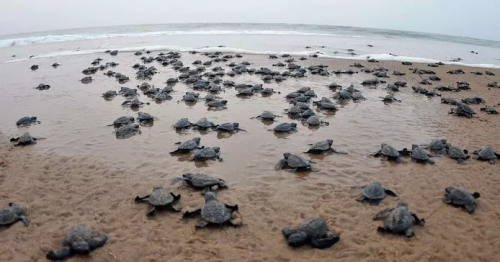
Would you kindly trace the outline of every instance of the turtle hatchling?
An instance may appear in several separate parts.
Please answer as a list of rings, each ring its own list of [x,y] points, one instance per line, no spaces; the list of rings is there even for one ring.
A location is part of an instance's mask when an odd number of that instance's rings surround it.
[[[225,132],[242,131],[246,131],[240,128],[239,127],[239,123],[224,123],[217,126],[216,130],[220,132]]]
[[[333,145],[333,139],[326,139],[328,140],[321,141],[313,144],[309,144],[310,146],[309,150],[303,153],[319,154],[324,153],[329,153],[329,152],[333,153],[344,154],[349,154],[346,152],[337,150],[331,146]]]
[[[23,126],[28,126],[32,124],[40,124],[40,121],[37,120],[37,117],[33,116],[33,117],[26,116],[19,119],[16,123],[16,124],[18,127]]]
[[[395,101],[400,102],[402,101],[397,99],[391,94],[389,94],[384,97],[379,97],[382,98],[382,101],[387,103],[389,102],[393,102]]]
[[[457,147],[447,145],[446,153],[447,153],[450,158],[454,159],[460,164],[466,162],[464,161],[470,158],[469,154],[468,156],[468,151],[465,149],[463,149],[463,150]]]
[[[218,200],[215,192],[210,191],[205,193],[204,197],[205,199],[205,204],[201,207],[196,208],[192,211],[186,211],[183,215],[183,219],[189,218],[194,215],[201,215],[201,221],[196,224],[196,228],[203,228],[209,225],[218,225],[220,226],[225,224],[233,226],[241,226],[241,220],[237,219],[233,219],[233,212],[238,211],[238,205],[229,205],[222,202]]]
[[[212,101],[207,103],[207,106],[210,108],[225,108],[227,104],[228,101],[226,100],[214,100]]]
[[[481,197],[479,192],[470,193],[464,189],[459,188],[451,186],[445,188],[444,201],[449,204],[459,207],[464,207],[470,214],[474,213],[477,205],[476,200]]]
[[[472,108],[471,108],[466,104],[462,103],[458,103],[457,107],[450,110],[449,114],[452,114],[457,116],[461,116],[469,118],[472,118],[475,113]]]
[[[413,144],[412,147],[411,155],[411,159],[416,162],[428,163],[432,165],[434,164],[434,161],[430,160],[430,157],[431,155],[424,151],[419,145],[415,144]]]
[[[88,255],[92,251],[102,246],[106,243],[108,239],[106,235],[97,231],[91,231],[86,227],[82,225],[77,225],[70,228],[66,233],[62,241],[62,247],[58,250],[51,251],[46,254],[46,258],[50,260],[63,260],[75,254],[80,255]]]
[[[173,154],[182,153],[187,153],[193,150],[197,149],[201,149],[204,147],[200,147],[200,143],[201,139],[202,138],[196,137],[194,139],[188,140],[184,142],[176,142],[178,143],[175,143],[179,145],[177,149],[169,153]]]
[[[199,189],[204,189],[205,193],[212,189],[214,191],[220,188],[227,188],[224,180],[199,173],[185,173],[181,177],[177,177],[173,179],[171,184],[174,184],[178,182],[183,181],[190,186]]]
[[[201,162],[212,159],[217,159],[220,161],[224,160],[220,157],[220,147],[204,147],[204,148],[194,153],[192,158],[189,159],[189,161],[201,161]]]
[[[182,118],[176,122],[177,123],[173,125],[174,129],[179,130],[189,129],[193,124],[190,122],[189,122],[188,118]]]
[[[318,127],[316,126],[324,125],[328,126],[329,124],[329,122],[322,121],[318,116],[314,115],[313,115],[304,120],[304,124],[305,124],[309,126],[313,126]]]
[[[167,190],[162,187],[154,187],[152,193],[148,195],[142,197],[138,196],[134,199],[136,203],[143,201],[146,201],[150,206],[150,208],[145,215],[150,216],[154,215],[156,210],[164,208],[170,208],[175,211],[179,212],[183,209],[176,203],[180,200],[181,196],[173,193]]]
[[[297,124],[295,123],[283,123],[278,125],[272,129],[270,130],[279,133],[288,133],[297,131]]]
[[[154,117],[151,115],[147,113],[143,112],[138,112],[138,116],[137,119],[139,123],[150,123],[154,121]]]
[[[498,112],[494,106],[485,106],[484,108],[480,108],[480,111],[483,111],[487,113],[488,114],[498,114]]]
[[[370,205],[379,205],[381,201],[385,198],[386,195],[391,195],[389,196],[397,197],[397,193],[396,195],[392,190],[387,189],[382,186],[380,182],[372,182],[372,183],[362,186],[361,187],[361,191],[362,195],[360,198],[356,199],[356,201],[361,202],[367,201]]]
[[[115,133],[117,139],[126,139],[131,137],[136,134],[141,134],[140,127],[138,124],[130,124],[122,126],[120,128],[116,129]]]
[[[372,154],[372,156],[376,157],[380,156],[384,156],[389,160],[391,160],[399,163],[402,162],[401,157],[401,155],[409,155],[409,151],[406,148],[400,151],[399,151],[393,147],[385,143],[383,143],[380,150]]]
[[[8,203],[9,207],[0,209],[0,226],[9,226],[17,222],[21,221],[26,226],[28,226],[30,221],[29,220],[26,215],[24,210],[16,205],[15,203]]]
[[[287,166],[292,169],[289,172],[293,173],[297,171],[299,169],[311,169],[311,164],[315,163],[311,161],[299,156],[289,153],[284,153],[283,155],[283,159],[282,159],[276,164],[275,168],[276,170],[280,170]]]
[[[117,92],[113,90],[109,90],[102,94],[102,97],[106,99],[110,99],[113,98],[119,94]]]
[[[217,125],[210,121],[205,117],[203,118],[202,118],[193,125],[193,129],[198,130],[196,129],[202,130],[206,130],[210,128],[214,128],[218,126]]]
[[[296,228],[286,227],[282,229],[282,233],[286,239],[289,246],[294,247],[299,247],[304,245],[309,244],[315,248],[322,249],[328,248],[332,246],[340,240],[340,237],[329,229],[324,219],[317,217],[305,221],[299,224]]]
[[[487,161],[491,164],[495,164],[495,160],[499,158],[500,158],[500,154],[495,152],[495,150],[490,146],[488,146],[472,153],[477,154],[477,159],[480,160]]]
[[[44,138],[37,138],[33,137],[27,132],[16,138],[12,138],[11,137],[10,142],[13,142],[15,146],[22,146],[27,145],[36,144],[37,140],[42,139]]]
[[[120,127],[128,125],[134,123],[135,119],[133,118],[135,117],[123,116],[118,118],[111,124],[107,126],[113,126],[115,128],[120,128]]]
[[[428,148],[427,149],[434,154],[440,155],[444,153],[447,147],[447,140],[445,139],[439,139],[437,140],[433,140],[430,144],[425,146],[424,148]]]
[[[258,118],[262,120],[273,121],[274,121],[274,119],[281,116],[275,114],[269,111],[263,111],[261,114],[255,117],[251,117],[254,118]]]
[[[414,213],[409,211],[407,202],[401,200],[395,208],[387,208],[379,212],[374,216],[373,220],[384,220],[383,225],[378,227],[378,232],[385,232],[397,234],[403,234],[409,237],[413,237],[415,234],[411,227],[414,224],[423,226],[425,224],[425,220],[420,218]]]

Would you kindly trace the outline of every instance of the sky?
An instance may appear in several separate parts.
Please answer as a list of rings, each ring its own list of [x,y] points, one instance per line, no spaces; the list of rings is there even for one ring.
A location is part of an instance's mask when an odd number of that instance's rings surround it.
[[[348,0],[225,0],[79,0],[3,0],[0,9],[0,35],[77,28],[123,25],[175,23],[279,23],[314,24],[363,27],[403,30],[463,36],[494,40],[500,40],[500,18],[497,13],[500,9],[500,1],[495,0]]]

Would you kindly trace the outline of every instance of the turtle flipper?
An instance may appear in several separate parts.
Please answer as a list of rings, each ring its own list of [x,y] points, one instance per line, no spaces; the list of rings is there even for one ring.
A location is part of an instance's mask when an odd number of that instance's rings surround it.
[[[462,164],[465,163],[465,159],[460,158],[456,159],[456,160],[458,164]]]
[[[330,148],[330,151],[337,154],[348,154],[348,153],[344,151],[340,151],[333,148]]]
[[[148,216],[154,216],[156,211],[156,207],[155,206],[151,206],[151,207],[146,214]]]
[[[294,169],[290,169],[289,172],[290,173],[294,173],[299,169],[295,168],[292,168]]]
[[[25,226],[29,226],[30,221],[26,216],[22,215],[20,217],[19,215],[19,219]]]
[[[368,199],[369,204],[373,206],[375,206],[379,205],[382,200],[383,199]]]
[[[108,239],[106,235],[102,234],[99,234],[98,236],[88,240],[87,242],[89,246],[90,250],[93,250],[102,246],[106,243]]]
[[[373,153],[372,152],[371,156],[377,157],[381,155],[381,150],[378,151]]]
[[[329,248],[340,240],[340,237],[336,235],[332,232],[331,231],[327,231],[324,237],[312,239],[311,241],[311,245],[316,248],[321,249]]]
[[[17,142],[19,139],[19,137],[15,138],[11,138],[10,141],[11,142]]]
[[[286,164],[286,160],[285,159],[281,159],[275,166],[275,170],[279,170],[283,169]]]
[[[373,218],[373,220],[379,220],[384,219],[395,209],[391,207],[390,207],[388,208],[387,208],[377,213]]]
[[[143,197],[137,196],[136,195],[135,201],[136,203],[144,200],[148,198],[149,198],[150,195],[147,195]]]
[[[425,225],[425,219],[422,218],[421,220],[415,213],[411,212],[412,218],[413,216],[414,222],[417,226],[418,225],[422,226]]]
[[[66,246],[58,250],[48,252],[46,255],[46,258],[50,260],[62,260],[70,256],[72,252],[71,251],[70,247]]]
[[[201,207],[199,207],[191,211],[187,211],[183,213],[182,219],[185,219],[201,213]]]
[[[387,189],[385,189],[385,193],[388,195],[395,197],[399,196],[391,190]]]
[[[177,142],[173,144],[179,145],[177,144],[181,144],[181,142]]]
[[[238,205],[231,205],[225,204],[225,207],[229,209],[234,212],[234,211],[238,211]]]
[[[362,197],[356,199],[356,201],[361,202],[361,203],[367,200],[368,199],[364,196],[360,196]]]
[[[202,220],[196,224],[195,227],[196,228],[203,228],[208,226],[209,224],[209,222],[204,220]]]
[[[410,228],[412,227],[408,228],[404,231],[404,233],[405,235],[410,238],[414,236],[415,236],[415,234],[413,230]]]
[[[433,165],[436,163],[432,160],[428,159],[426,162],[429,164]]]

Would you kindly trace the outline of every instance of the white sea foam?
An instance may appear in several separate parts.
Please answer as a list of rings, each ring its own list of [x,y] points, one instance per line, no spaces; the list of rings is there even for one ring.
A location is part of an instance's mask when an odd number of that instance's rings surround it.
[[[383,61],[405,61],[417,63],[433,63],[442,62],[447,64],[473,67],[490,68],[500,68],[500,65],[490,64],[471,64],[460,62],[450,62],[427,58],[403,56],[398,56],[384,53],[378,54],[370,54],[353,56],[349,55],[330,54],[321,50],[281,51],[264,51],[227,47],[201,47],[201,48],[177,46],[155,45],[151,46],[129,47],[115,48],[111,48],[120,52],[132,52],[148,50],[151,51],[170,51],[187,52],[191,51],[206,52],[214,52],[235,53],[260,55],[281,54],[285,53],[294,56],[309,56],[316,53],[319,57],[340,59],[359,60],[367,60],[368,58],[372,58]],[[12,60],[4,61],[0,61],[0,63],[13,63],[23,61],[30,59],[49,58],[65,56],[69,56],[84,55],[98,53],[104,53],[106,49],[91,49],[87,50],[75,50],[55,52],[36,55],[31,58],[19,58]]]
[[[359,38],[363,38],[366,36],[354,35],[347,35],[323,33],[292,31],[255,30],[213,30],[195,31],[190,30],[186,31],[164,31],[148,32],[126,33],[104,34],[78,34],[56,35],[35,36],[31,37],[0,40],[0,47],[6,47],[18,45],[28,45],[45,43],[64,42],[87,40],[119,38],[138,37],[159,36],[178,35],[286,35],[309,36],[347,37]]]

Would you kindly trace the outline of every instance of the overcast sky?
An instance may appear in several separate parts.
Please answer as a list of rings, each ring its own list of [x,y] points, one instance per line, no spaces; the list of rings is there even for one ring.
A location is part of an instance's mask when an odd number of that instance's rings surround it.
[[[404,30],[457,35],[496,40],[500,40],[500,0],[348,0],[189,0],[10,0],[2,0],[0,6],[0,35],[73,28],[121,25],[171,23],[243,22],[266,23],[296,23],[352,26]]]

